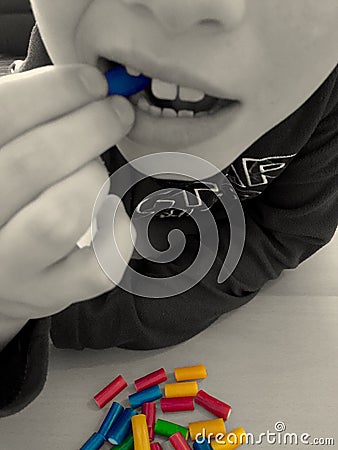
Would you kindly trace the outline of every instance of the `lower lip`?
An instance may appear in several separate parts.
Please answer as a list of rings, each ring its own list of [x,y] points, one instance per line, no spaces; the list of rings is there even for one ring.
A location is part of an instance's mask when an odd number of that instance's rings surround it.
[[[157,117],[150,114],[133,105],[136,117],[135,124],[128,136],[131,141],[153,147],[155,146],[159,149],[170,150],[177,150],[189,147],[198,143],[209,140],[228,128],[236,118],[241,108],[239,101],[234,103],[213,114],[191,118],[182,117],[178,118]]]

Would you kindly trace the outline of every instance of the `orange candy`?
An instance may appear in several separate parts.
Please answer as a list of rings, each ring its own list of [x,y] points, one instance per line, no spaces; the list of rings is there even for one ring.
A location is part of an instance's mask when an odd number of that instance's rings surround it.
[[[174,369],[175,378],[177,382],[191,380],[203,379],[207,378],[207,372],[205,366],[202,364],[200,365],[183,367]]]
[[[211,446],[213,450],[234,450],[246,443],[247,439],[246,433],[244,429],[240,427],[233,430],[226,435],[225,439],[223,439],[223,443],[215,441],[211,443]]]
[[[164,388],[165,392],[165,396],[166,398],[189,397],[194,397],[196,396],[199,389],[198,384],[195,380],[194,382],[171,383],[166,384]]]
[[[195,440],[202,437],[211,438],[215,438],[219,434],[223,435],[224,440],[226,435],[226,430],[224,420],[220,418],[214,419],[205,421],[201,421],[193,422],[189,423],[189,429],[191,440]]]
[[[133,435],[134,439],[134,450],[151,450],[148,430],[148,426],[146,420],[146,416],[143,414],[139,414],[131,417]]]

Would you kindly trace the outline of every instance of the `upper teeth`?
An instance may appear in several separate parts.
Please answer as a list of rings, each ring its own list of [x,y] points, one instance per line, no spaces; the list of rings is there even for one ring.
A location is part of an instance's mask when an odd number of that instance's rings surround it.
[[[131,67],[127,66],[126,67],[126,71],[129,75],[137,77],[136,76],[142,75],[141,74],[141,72]]]
[[[151,88],[153,93],[157,98],[165,100],[175,100],[178,96],[182,101],[195,102],[201,101],[206,96],[203,92],[198,90],[180,86],[157,79],[152,79],[151,84]],[[140,76],[141,72],[129,66],[126,66],[126,70],[129,75],[134,76]]]
[[[181,101],[197,102],[203,100],[205,94],[201,91],[185,87],[177,86],[177,85],[165,82],[158,79],[152,79],[151,86],[152,91],[155,96],[160,99],[167,100],[176,100],[177,94]]]
[[[179,96],[181,100],[186,101],[197,102],[202,100],[205,96],[205,94],[201,91],[185,87],[179,87]]]
[[[177,96],[177,92],[178,90],[176,85],[161,81],[162,80],[156,79],[152,79],[151,86],[152,91],[154,95],[158,98],[162,99],[175,100]]]

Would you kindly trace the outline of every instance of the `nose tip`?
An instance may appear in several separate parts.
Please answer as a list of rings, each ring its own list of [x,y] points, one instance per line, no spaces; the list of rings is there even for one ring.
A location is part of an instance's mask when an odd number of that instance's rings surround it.
[[[229,30],[234,28],[241,22],[246,10],[246,0],[120,0],[126,5],[135,8],[141,8],[146,12],[154,16],[166,30],[175,33],[183,33],[195,26],[200,26],[217,27],[224,30]]]

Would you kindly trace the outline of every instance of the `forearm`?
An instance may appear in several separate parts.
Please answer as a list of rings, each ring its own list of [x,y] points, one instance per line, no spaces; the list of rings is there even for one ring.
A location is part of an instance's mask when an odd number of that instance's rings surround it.
[[[153,349],[177,344],[190,338],[206,328],[224,313],[232,310],[249,301],[256,293],[244,293],[240,296],[227,291],[217,284],[217,278],[222,260],[218,258],[215,265],[205,277],[191,289],[178,295],[173,295],[175,286],[171,283],[164,282],[157,285],[157,293],[165,298],[150,298],[138,296],[116,287],[109,293],[92,300],[76,304],[52,318],[52,338],[56,347],[82,349],[86,347],[91,348],[123,347],[137,349]],[[135,270],[151,278],[154,273],[165,280],[175,276],[189,266],[194,258],[194,254],[198,248],[194,238],[190,237],[187,241],[186,251],[173,263],[159,264],[146,260],[132,261],[132,265]],[[133,281],[133,286],[137,292],[139,290]]]

